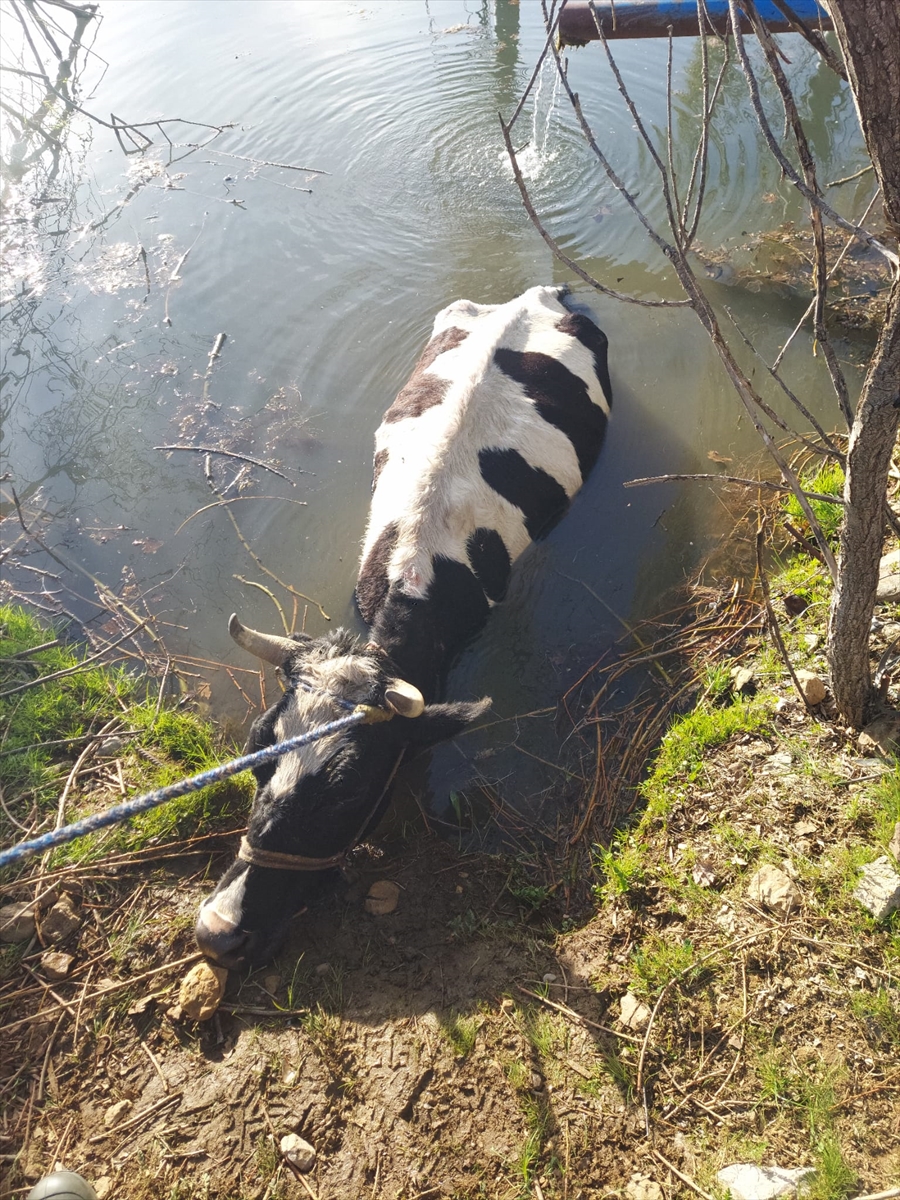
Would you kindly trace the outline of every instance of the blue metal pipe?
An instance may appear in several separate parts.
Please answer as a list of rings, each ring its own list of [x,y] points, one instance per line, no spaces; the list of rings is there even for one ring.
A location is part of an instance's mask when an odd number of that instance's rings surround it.
[[[698,0],[595,0],[595,7],[601,20],[605,36],[610,40],[668,36],[670,27],[673,36],[699,36]],[[823,5],[813,0],[792,0],[780,8],[770,0],[756,0],[757,11],[772,32],[789,32],[804,24],[820,31],[833,29],[832,21]],[[560,15],[558,30],[561,45],[580,46],[599,37],[588,0],[569,0]],[[717,32],[724,33],[729,27],[729,13],[727,0],[706,0],[706,7],[711,23]],[[753,32],[748,20],[742,19],[742,32]],[[781,8],[793,14],[797,22],[787,19]]]

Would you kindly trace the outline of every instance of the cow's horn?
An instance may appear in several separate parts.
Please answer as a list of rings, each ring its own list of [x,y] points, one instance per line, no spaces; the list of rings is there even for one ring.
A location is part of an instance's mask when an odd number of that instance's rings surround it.
[[[419,690],[409,683],[398,679],[393,679],[388,684],[385,691],[385,702],[392,711],[404,717],[413,718],[421,716],[425,706],[424,698]]]
[[[282,666],[287,655],[297,650],[297,643],[290,638],[260,633],[242,625],[236,614],[232,614],[229,620],[228,629],[231,636],[241,647],[257,657],[276,666]]]

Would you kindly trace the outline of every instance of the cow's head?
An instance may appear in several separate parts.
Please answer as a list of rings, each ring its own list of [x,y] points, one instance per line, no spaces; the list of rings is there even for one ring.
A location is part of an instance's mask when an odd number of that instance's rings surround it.
[[[226,968],[260,965],[277,951],[289,921],[336,872],[336,860],[374,827],[385,809],[392,776],[406,747],[426,747],[454,736],[485,711],[491,702],[426,704],[417,687],[398,679],[385,652],[341,629],[315,639],[305,634],[275,638],[246,628],[233,615],[228,628],[240,645],[276,667],[285,692],[281,699],[253,723],[245,752],[250,753],[337,720],[360,704],[389,719],[354,725],[298,748],[254,769],[257,787],[246,834],[239,855],[201,907],[195,930],[199,949]]]

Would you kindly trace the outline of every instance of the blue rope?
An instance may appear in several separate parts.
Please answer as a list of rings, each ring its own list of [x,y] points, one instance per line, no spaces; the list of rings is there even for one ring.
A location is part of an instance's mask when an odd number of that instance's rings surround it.
[[[371,712],[362,706],[348,715],[337,719],[314,730],[294,737],[197,774],[189,778],[145,794],[138,798],[14,846],[0,853],[0,868],[51,848],[71,841],[159,806],[168,801],[202,789],[212,784],[228,778],[244,770],[279,757],[292,750],[361,722],[371,720]]]

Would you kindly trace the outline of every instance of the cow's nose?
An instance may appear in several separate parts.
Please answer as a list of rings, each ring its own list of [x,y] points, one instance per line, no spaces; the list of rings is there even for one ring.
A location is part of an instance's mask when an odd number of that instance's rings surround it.
[[[247,945],[250,935],[232,922],[223,917],[211,906],[203,906],[200,911],[195,928],[195,939],[200,950],[215,962],[225,967],[236,968],[243,964]]]

